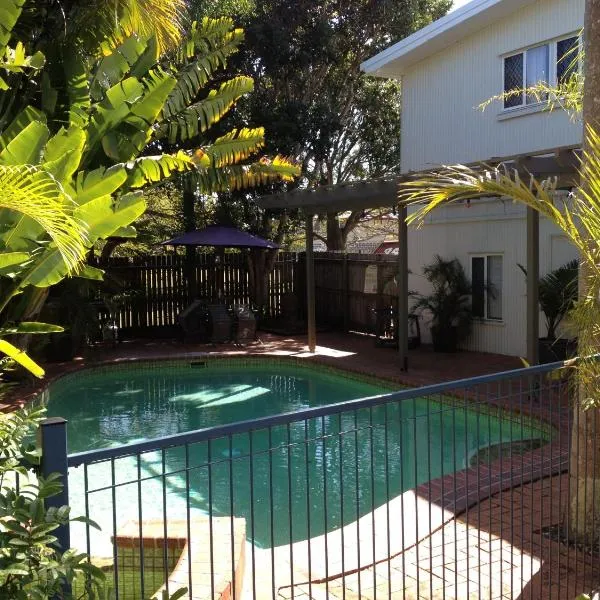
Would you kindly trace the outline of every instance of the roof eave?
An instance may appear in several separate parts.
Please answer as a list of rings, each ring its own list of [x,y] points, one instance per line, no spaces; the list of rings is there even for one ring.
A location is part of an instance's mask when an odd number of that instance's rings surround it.
[[[411,65],[443,50],[452,44],[527,5],[532,4],[537,0],[472,0],[471,2],[448,14],[386,49],[361,64],[361,70],[368,74],[381,77],[398,78],[402,76]]]

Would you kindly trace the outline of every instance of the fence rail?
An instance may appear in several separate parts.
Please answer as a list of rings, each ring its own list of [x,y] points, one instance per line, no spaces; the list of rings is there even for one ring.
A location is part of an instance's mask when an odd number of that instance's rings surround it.
[[[572,385],[568,377],[548,376],[560,367],[558,363],[365,398],[109,448],[69,455],[69,498],[75,513],[82,513],[102,525],[101,533],[77,522],[70,526],[71,544],[81,548],[106,569],[114,597],[130,600],[186,586],[189,598],[469,598],[570,598],[600,583],[600,546],[591,546],[586,551],[562,540],[559,527],[571,498],[566,477],[571,429],[570,396]],[[44,456],[52,456],[53,446],[43,449]]]

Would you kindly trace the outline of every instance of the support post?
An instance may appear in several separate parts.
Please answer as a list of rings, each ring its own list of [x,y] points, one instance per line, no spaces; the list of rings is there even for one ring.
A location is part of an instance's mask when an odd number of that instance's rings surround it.
[[[408,371],[408,259],[408,229],[406,221],[407,215],[407,209],[405,204],[399,204],[398,209],[398,260],[397,264],[398,272],[398,313],[397,317],[398,325],[398,345],[401,370]]]
[[[342,282],[343,304],[343,329],[344,333],[348,333],[349,329],[350,308],[349,304],[349,265],[347,252],[344,252],[342,267]]]
[[[532,365],[538,364],[539,360],[539,310],[538,306],[539,300],[538,294],[539,278],[539,213],[532,208],[527,207],[527,275],[526,279],[527,283],[527,361]]]
[[[309,351],[314,354],[316,347],[316,325],[315,302],[315,284],[314,261],[313,238],[313,214],[306,214],[306,277],[307,299],[307,313],[308,343]]]
[[[38,444],[42,451],[41,464],[41,475],[46,478],[52,473],[60,473],[62,477],[61,481],[63,488],[60,494],[44,499],[46,508],[64,506],[69,504],[68,482],[67,437],[67,421],[59,416],[43,420],[38,430]],[[70,535],[69,524],[59,526],[53,533],[57,537],[60,550],[63,552],[70,548]]]

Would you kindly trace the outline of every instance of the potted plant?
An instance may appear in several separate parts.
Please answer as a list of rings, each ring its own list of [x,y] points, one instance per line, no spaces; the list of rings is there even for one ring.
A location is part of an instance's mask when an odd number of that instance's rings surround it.
[[[454,352],[458,349],[458,345],[469,335],[472,321],[471,298],[472,289],[471,283],[458,259],[445,260],[437,254],[433,262],[423,268],[423,274],[434,290],[428,295],[412,294],[416,300],[411,312],[418,315],[424,312],[429,313],[431,334],[434,350],[438,352]]]
[[[567,359],[571,355],[575,353],[573,340],[557,337],[557,330],[566,315],[573,307],[578,297],[578,261],[574,259],[540,278],[538,285],[539,306],[544,315],[547,332],[545,337],[539,338],[539,358],[542,363]],[[522,271],[527,274],[526,268],[519,264]]]

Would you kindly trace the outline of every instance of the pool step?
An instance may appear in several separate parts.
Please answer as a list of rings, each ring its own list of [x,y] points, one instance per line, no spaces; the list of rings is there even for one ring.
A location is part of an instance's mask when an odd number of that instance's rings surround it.
[[[184,596],[192,600],[230,600],[234,597],[241,598],[245,564],[246,534],[246,523],[244,518],[234,518],[224,517],[212,518],[212,525],[208,517],[194,517],[190,523],[190,539],[188,539],[188,525],[186,520],[169,520],[166,539],[163,520],[142,520],[142,538],[140,543],[140,529],[138,521],[128,521],[112,540],[116,543],[119,568],[134,564],[141,564],[142,548],[144,567],[154,567],[157,561],[165,561],[165,552],[169,572],[168,589],[170,595],[181,588],[190,588],[190,570],[191,574],[191,594]],[[168,586],[164,583],[151,597],[155,599],[162,599],[162,593]],[[232,524],[235,541],[232,554],[231,539]],[[210,538],[214,542],[211,550]]]

